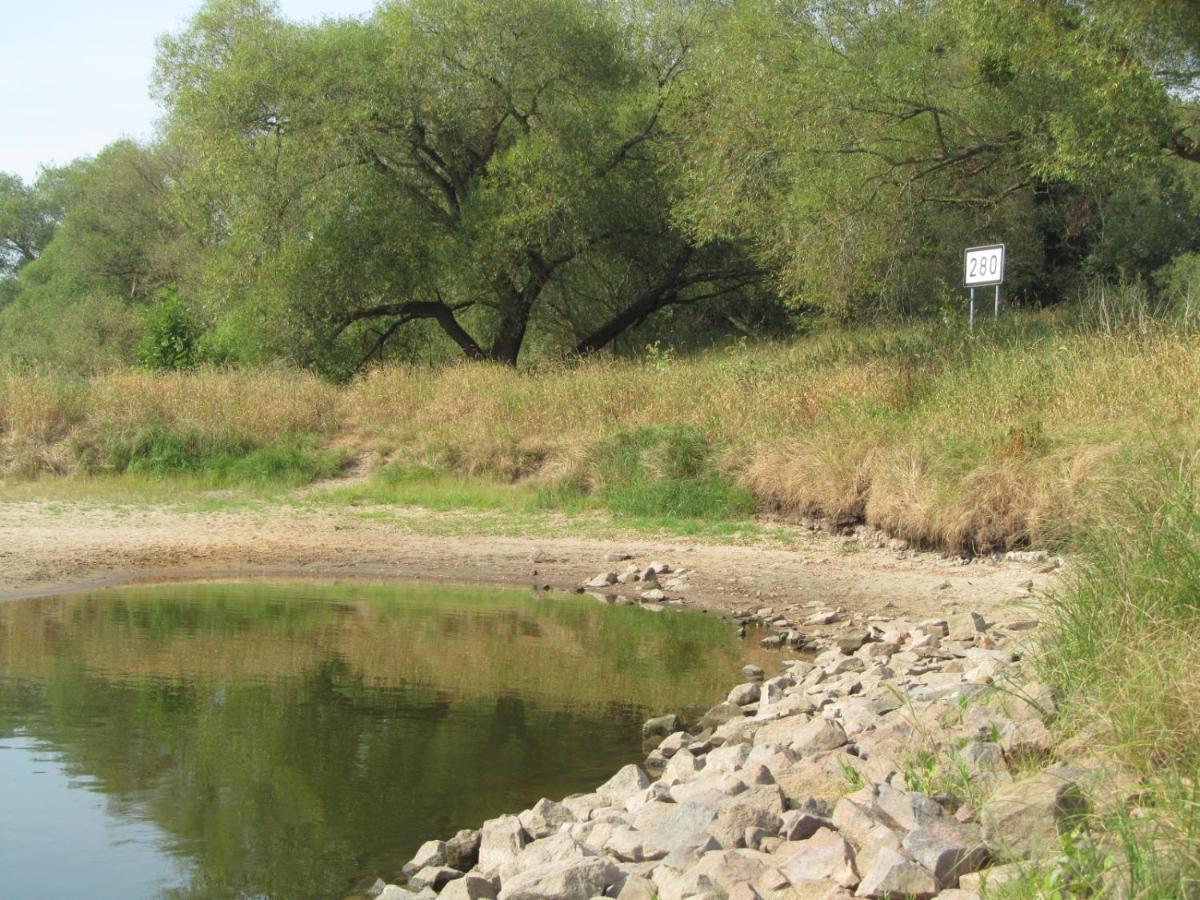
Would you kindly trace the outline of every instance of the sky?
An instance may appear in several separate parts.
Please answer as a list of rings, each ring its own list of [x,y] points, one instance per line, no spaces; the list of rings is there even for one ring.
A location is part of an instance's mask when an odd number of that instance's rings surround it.
[[[122,137],[145,139],[151,137],[159,112],[148,91],[158,35],[180,29],[201,4],[195,0],[0,0],[0,171],[12,172],[30,182],[42,164],[62,164],[81,156],[94,155],[107,144]],[[357,15],[373,10],[376,0],[277,0],[285,17],[303,21]]]

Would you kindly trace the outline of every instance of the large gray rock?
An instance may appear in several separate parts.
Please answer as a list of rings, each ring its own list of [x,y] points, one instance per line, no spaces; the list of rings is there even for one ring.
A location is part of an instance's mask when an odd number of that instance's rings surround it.
[[[791,744],[791,749],[800,754],[811,754],[838,748],[848,743],[846,733],[840,724],[824,717],[816,717],[801,727],[794,733]]]
[[[716,839],[721,848],[729,850],[746,846],[746,829],[761,829],[767,834],[777,834],[783,825],[779,810],[779,803],[755,798],[747,802],[739,802],[722,811],[706,831]]]
[[[792,884],[809,881],[833,881],[845,888],[853,888],[860,880],[854,864],[854,851],[848,842],[839,834],[827,828],[820,828],[808,840],[784,843],[774,854],[778,867]]]
[[[949,616],[947,621],[948,627],[947,638],[952,641],[967,640],[974,640],[976,636],[987,630],[988,625],[983,616],[975,612],[968,612]]]
[[[796,808],[783,813],[779,835],[786,841],[801,841],[809,838],[822,828],[832,828],[832,809],[826,801],[811,796]]]
[[[895,898],[907,898],[911,900],[928,900],[938,893],[939,887],[932,875],[918,864],[894,850],[885,849],[877,854],[872,864],[864,874],[855,896],[875,900],[891,900]]]
[[[642,726],[643,739],[664,738],[680,729],[681,723],[678,715],[671,713],[649,719]]]
[[[576,840],[568,833],[561,833],[532,842],[519,854],[500,868],[498,872],[502,885],[514,877],[528,870],[548,865],[572,862],[598,855],[593,850]]]
[[[984,838],[989,848],[1003,856],[1019,859],[1030,859],[1055,852],[1060,846],[1059,835],[1070,830],[1087,811],[1087,802],[1077,782],[1077,772],[1065,767],[1054,767],[1034,776],[999,789],[984,806],[981,815]]]
[[[426,888],[430,888],[435,891],[439,891],[447,884],[452,881],[463,877],[463,873],[455,869],[442,865],[431,865],[420,869],[410,880],[409,885],[419,891]]]
[[[748,759],[751,751],[751,745],[745,742],[729,743],[708,753],[705,758],[705,771],[726,773],[739,771]]]
[[[468,873],[462,878],[451,881],[439,894],[439,900],[495,900],[498,893],[492,880],[474,873]]]
[[[1008,770],[1002,749],[999,744],[993,742],[973,741],[963,746],[957,753],[958,762],[974,787],[987,795],[999,788],[1012,783],[1013,779]]]
[[[731,720],[743,718],[744,712],[738,705],[726,701],[711,708],[698,722],[696,728],[698,732],[717,728]]]
[[[403,868],[404,874],[410,876],[425,867],[447,865],[447,843],[439,840],[433,840],[423,843],[413,857]]]
[[[619,871],[616,865],[604,857],[588,857],[590,858],[550,863],[530,869],[503,881],[499,896],[500,900],[586,900],[603,894],[605,890],[617,880]]]
[[[871,793],[869,788],[839,800],[834,809],[832,821],[842,835],[852,843],[856,851],[856,863],[861,871],[869,868],[878,854],[886,849],[900,850],[900,837],[877,814],[877,809],[867,796]]]
[[[596,793],[606,800],[610,805],[619,806],[632,797],[647,788],[651,782],[648,776],[638,766],[630,764],[624,767],[604,784],[597,788]]]
[[[718,896],[726,895],[742,883],[754,883],[767,869],[766,856],[753,851],[743,850],[727,851],[719,850],[707,852],[697,862],[675,877],[671,877],[670,867],[660,867],[654,871],[654,880],[659,886],[662,900],[679,900],[684,897],[693,897],[710,892]]]
[[[526,832],[534,839],[546,837],[559,831],[562,825],[576,822],[576,816],[563,804],[543,798],[536,803],[532,808],[521,813],[518,817],[519,822]]]
[[[739,707],[757,702],[761,694],[761,684],[757,682],[749,682],[737,686],[730,691],[726,701]]]
[[[713,807],[697,802],[667,803],[655,802],[648,805],[634,815],[632,824],[644,837],[645,845],[667,850],[669,862],[673,856],[677,859],[701,842],[706,828],[717,817],[717,812]]]
[[[631,874],[626,879],[617,896],[617,900],[657,900],[658,891],[653,881],[643,875]]]
[[[529,838],[516,816],[503,816],[484,823],[482,828],[478,860],[478,866],[486,873],[494,873],[517,857],[529,842]]]
[[[376,900],[417,900],[418,894],[397,885],[389,884],[376,896]]]
[[[446,865],[464,872],[474,868],[478,862],[481,836],[481,832],[477,830],[461,830],[445,844]]]
[[[982,831],[978,826],[960,823],[951,817],[944,817],[919,827],[905,835],[902,841],[902,849],[931,873],[941,888],[956,888],[961,875],[976,871],[987,864],[989,854],[983,839]]]
[[[882,782],[876,787],[875,804],[877,813],[881,813],[880,818],[893,829],[903,833],[945,818],[945,812],[941,806],[929,796],[922,793],[904,791]]]
[[[689,750],[685,748],[673,755],[664,768],[662,775],[662,782],[671,785],[692,781],[706,766],[706,759],[695,755]]]
[[[694,738],[689,733],[681,731],[676,731],[666,737],[657,747],[658,752],[664,757],[668,759],[681,750],[687,748],[694,743]]]
[[[667,855],[668,850],[648,842],[644,834],[628,826],[617,826],[604,844],[605,850],[617,859],[624,862],[642,862],[660,859]]]

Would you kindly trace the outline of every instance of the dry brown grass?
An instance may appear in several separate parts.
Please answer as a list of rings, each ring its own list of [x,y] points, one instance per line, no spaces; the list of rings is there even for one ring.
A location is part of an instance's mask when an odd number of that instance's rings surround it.
[[[375,458],[428,463],[468,475],[587,485],[589,450],[616,435],[661,425],[691,428],[708,440],[722,469],[748,486],[762,507],[847,524],[864,521],[921,544],[959,550],[989,550],[1026,542],[1061,541],[1091,516],[1092,484],[1152,454],[1189,451],[1200,436],[1200,338],[1180,332],[1087,333],[1030,317],[974,339],[929,327],[823,334],[785,346],[756,347],[640,363],[606,360],[548,366],[530,374],[496,366],[463,364],[439,370],[401,367],[380,368],[348,386],[334,387],[303,373],[275,371],[159,375],[128,373],[78,380],[0,373],[0,463],[10,475],[62,470],[70,456],[62,450],[110,433],[129,435],[147,427],[202,434],[233,434],[259,445],[297,434],[369,452]]]

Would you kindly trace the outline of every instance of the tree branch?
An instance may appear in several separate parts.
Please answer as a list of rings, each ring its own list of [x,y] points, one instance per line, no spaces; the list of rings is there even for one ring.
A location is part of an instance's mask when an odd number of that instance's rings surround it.
[[[401,324],[417,319],[434,319],[442,329],[463,351],[468,358],[477,360],[483,359],[485,355],[481,347],[465,330],[458,321],[455,314],[473,305],[472,301],[451,305],[441,301],[408,301],[400,303],[383,304],[354,311],[338,323],[330,339],[335,340],[350,324],[367,319],[394,316],[401,317]]]

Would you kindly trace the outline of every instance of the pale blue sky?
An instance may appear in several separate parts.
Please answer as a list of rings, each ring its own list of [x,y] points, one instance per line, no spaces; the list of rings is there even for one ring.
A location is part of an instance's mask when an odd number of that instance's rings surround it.
[[[179,29],[201,4],[196,0],[0,0],[0,171],[13,172],[30,181],[42,164],[64,163],[83,155],[92,155],[112,141],[122,137],[145,138],[151,136],[158,111],[148,92],[157,35]],[[278,5],[286,17],[299,20],[358,15],[373,10],[376,0],[279,0]]]

